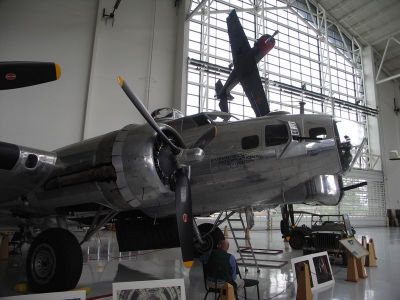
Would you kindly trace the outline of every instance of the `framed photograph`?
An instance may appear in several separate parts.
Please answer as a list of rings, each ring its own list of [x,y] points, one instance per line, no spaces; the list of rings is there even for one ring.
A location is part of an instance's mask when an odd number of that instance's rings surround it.
[[[334,281],[331,267],[330,262],[328,256],[326,252],[322,252],[325,254],[320,254],[317,256],[312,255],[314,256],[312,258],[315,271],[315,276],[317,284],[318,287],[321,288],[333,285]]]
[[[167,299],[172,300],[186,300],[184,282],[184,278],[180,279],[157,280],[149,281],[145,281],[123,282],[113,283],[113,300],[140,300],[144,299],[161,300]]]
[[[328,287],[334,285],[334,279],[331,266],[327,251],[304,256],[299,257],[291,259],[293,273],[294,275],[294,281],[297,290],[298,279],[300,272],[301,265],[305,263],[309,266],[310,278],[311,287],[313,291],[317,289]]]
[[[358,259],[363,257],[369,254],[367,250],[353,237],[349,238],[343,239],[339,241],[352,255]]]
[[[0,297],[0,300],[86,300],[86,291],[69,291],[65,292],[47,293],[37,294],[33,294],[16,296],[4,297]]]

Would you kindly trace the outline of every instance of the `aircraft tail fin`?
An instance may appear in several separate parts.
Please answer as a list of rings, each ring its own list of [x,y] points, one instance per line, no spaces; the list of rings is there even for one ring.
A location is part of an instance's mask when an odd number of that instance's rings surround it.
[[[220,94],[223,87],[223,85],[221,81],[222,80],[218,80],[215,85],[216,96],[218,99],[222,96]]]
[[[222,91],[223,89],[223,85],[221,81],[222,80],[218,80],[215,85],[216,97],[216,98],[220,100],[219,105],[221,111],[224,112],[229,112],[227,99],[228,101],[227,93]]]
[[[217,99],[221,99],[220,100],[219,106],[222,112],[229,112],[228,107],[228,100],[233,100],[234,98],[230,93],[225,90],[221,80],[218,80],[215,85],[216,97]]]

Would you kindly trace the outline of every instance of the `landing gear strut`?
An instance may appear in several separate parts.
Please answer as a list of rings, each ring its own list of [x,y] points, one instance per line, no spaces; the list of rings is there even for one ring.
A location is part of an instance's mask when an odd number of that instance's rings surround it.
[[[29,249],[26,266],[28,284],[31,290],[35,292],[53,292],[73,289],[77,284],[81,276],[83,259],[81,248],[75,236],[67,230],[60,228],[52,228],[44,231],[35,238]]]
[[[281,222],[280,227],[282,235],[283,238],[288,240],[290,235],[290,232],[293,227],[295,227],[294,216],[293,209],[293,205],[291,204],[285,204],[281,206],[282,221],[281,219]]]
[[[298,250],[302,249],[305,241],[305,233],[304,228],[296,226],[296,221],[295,223],[294,215],[293,204],[286,204],[281,206],[282,217],[281,224],[281,230],[282,236],[287,242],[288,240],[290,245],[292,249]]]

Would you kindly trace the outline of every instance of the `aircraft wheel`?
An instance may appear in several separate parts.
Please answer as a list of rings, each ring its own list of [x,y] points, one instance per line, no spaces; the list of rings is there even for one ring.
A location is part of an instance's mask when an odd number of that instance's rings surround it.
[[[60,228],[52,228],[44,231],[35,238],[29,249],[26,266],[28,284],[31,290],[35,292],[52,292],[68,290],[75,288],[81,276],[83,260],[82,251],[80,246],[75,236],[67,230]]]
[[[205,242],[202,246],[201,244],[195,245],[195,257],[199,257],[210,252],[211,250],[216,248],[219,241],[224,239],[224,235],[219,227],[216,227],[213,232],[212,232],[208,235],[204,237],[205,234],[209,232],[212,228],[214,224],[208,223],[203,223],[198,226],[199,231],[202,236]]]

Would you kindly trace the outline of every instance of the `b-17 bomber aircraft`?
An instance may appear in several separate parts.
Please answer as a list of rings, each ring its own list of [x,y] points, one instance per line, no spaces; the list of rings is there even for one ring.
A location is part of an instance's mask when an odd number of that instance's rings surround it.
[[[351,158],[349,142],[341,142],[335,121],[329,115],[292,115],[282,112],[274,112],[258,118],[232,122],[232,116],[225,112],[207,112],[185,117],[174,109],[160,109],[151,116],[141,102],[130,89],[122,77],[118,77],[118,82],[125,93],[146,120],[146,124],[132,124],[115,131],[52,151],[43,151],[4,142],[0,142],[0,229],[15,224],[30,245],[26,265],[28,283],[31,290],[37,292],[61,291],[74,288],[80,279],[83,259],[80,245],[107,224],[114,223],[120,251],[129,251],[177,247],[181,248],[184,265],[190,267],[194,258],[213,247],[219,229],[214,224],[196,225],[196,217],[209,215],[216,212],[256,206],[273,207],[283,203],[315,203],[335,205],[341,200],[343,193],[341,174],[348,169]],[[71,232],[71,224],[82,224],[89,228],[80,241]]]

